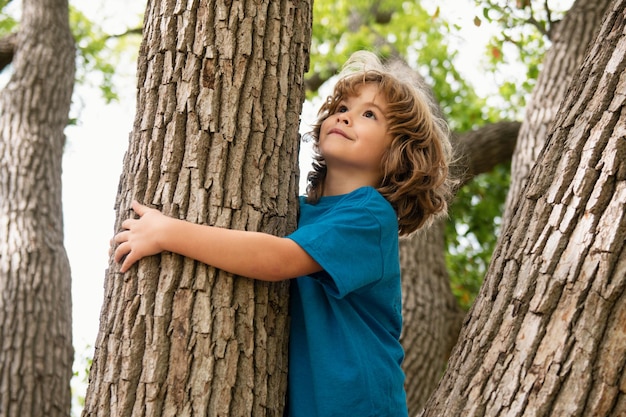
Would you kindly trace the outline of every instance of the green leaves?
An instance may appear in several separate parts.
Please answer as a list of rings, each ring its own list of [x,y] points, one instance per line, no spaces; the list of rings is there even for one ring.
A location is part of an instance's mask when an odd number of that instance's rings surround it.
[[[447,29],[441,20],[432,16],[416,1],[383,0],[379,1],[357,0],[340,0],[332,2],[314,2],[314,19],[312,40],[310,77],[317,76],[327,80],[339,69],[341,64],[355,51],[361,49],[374,50],[384,58],[396,55],[404,56],[410,63],[417,65],[418,58],[423,63],[428,63],[433,53],[443,59],[447,54],[441,54],[441,46]]]
[[[140,40],[141,29],[132,29],[120,34],[109,34],[97,23],[91,20],[77,8],[70,5],[69,11],[70,25],[76,44],[77,50],[76,83],[86,85],[96,85],[101,92],[103,99],[108,103],[118,99],[114,77],[124,66],[120,64],[129,54],[133,63],[135,62]],[[19,11],[10,0],[0,0],[0,38],[18,30],[19,26]],[[141,16],[137,16],[137,27],[141,26]]]
[[[0,37],[5,36],[13,32],[16,28],[18,24],[17,20],[11,14],[7,12],[7,6],[10,2],[10,0],[0,0]]]
[[[476,177],[459,191],[450,209],[449,220],[446,226],[446,243],[447,249],[446,260],[450,276],[452,289],[462,307],[468,309],[477,294],[488,266],[500,232],[501,218],[510,180],[510,164],[505,164],[496,167],[492,172],[480,175]]]
[[[120,35],[112,35],[106,32],[96,23],[92,21],[80,11],[74,7],[70,7],[70,23],[77,47],[77,73],[76,78],[78,83],[97,85],[101,92],[104,99],[107,103],[118,99],[114,77],[120,66],[119,62],[123,54],[132,51],[133,57],[137,53],[140,40],[140,36],[132,36],[136,33],[140,35],[140,31],[129,31]]]

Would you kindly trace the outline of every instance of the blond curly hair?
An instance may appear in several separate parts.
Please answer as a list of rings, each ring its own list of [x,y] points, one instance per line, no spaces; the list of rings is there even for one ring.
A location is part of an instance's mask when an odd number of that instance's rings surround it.
[[[400,65],[385,65],[371,52],[361,51],[352,55],[344,66],[332,93],[320,108],[317,120],[309,134],[313,141],[313,170],[308,174],[307,201],[314,204],[322,197],[327,168],[318,148],[321,125],[329,116],[337,112],[338,107],[343,99],[357,96],[363,84],[376,84],[387,103],[386,116],[392,141],[381,160],[382,177],[377,189],[391,204],[398,217],[400,235],[407,235],[432,222],[435,217],[447,214],[448,199],[452,193],[452,182],[449,176],[449,166],[452,156],[448,127],[426,89],[416,80],[415,75],[408,67]]]

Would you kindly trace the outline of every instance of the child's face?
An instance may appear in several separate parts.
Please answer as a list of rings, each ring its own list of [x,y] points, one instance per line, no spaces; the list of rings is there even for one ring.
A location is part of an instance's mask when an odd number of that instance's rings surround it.
[[[345,170],[352,175],[363,175],[364,179],[369,180],[373,179],[377,182],[381,176],[381,158],[391,142],[391,136],[388,132],[388,125],[385,116],[387,105],[386,101],[380,93],[376,84],[368,83],[361,86],[358,95],[344,99],[337,107],[337,112],[329,116],[321,125],[318,148],[326,163],[329,175],[335,170]]]

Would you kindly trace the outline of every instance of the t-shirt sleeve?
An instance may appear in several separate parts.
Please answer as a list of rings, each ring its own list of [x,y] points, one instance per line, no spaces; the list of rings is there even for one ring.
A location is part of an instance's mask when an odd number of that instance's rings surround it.
[[[322,272],[312,276],[326,286],[329,293],[335,297],[340,298],[354,291],[379,281],[384,275],[384,258],[382,246],[382,228],[381,221],[389,220],[381,217],[381,213],[362,206],[343,206],[335,210],[332,215],[315,223],[303,226],[287,237],[293,240],[305,250],[323,268]]]

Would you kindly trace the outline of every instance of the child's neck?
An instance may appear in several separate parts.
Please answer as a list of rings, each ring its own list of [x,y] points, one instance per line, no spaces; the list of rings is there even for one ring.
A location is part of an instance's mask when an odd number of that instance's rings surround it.
[[[330,196],[347,194],[359,188],[367,186],[377,187],[378,183],[378,178],[362,178],[354,176],[344,175],[331,175],[328,172],[324,181],[323,194],[325,196]]]

